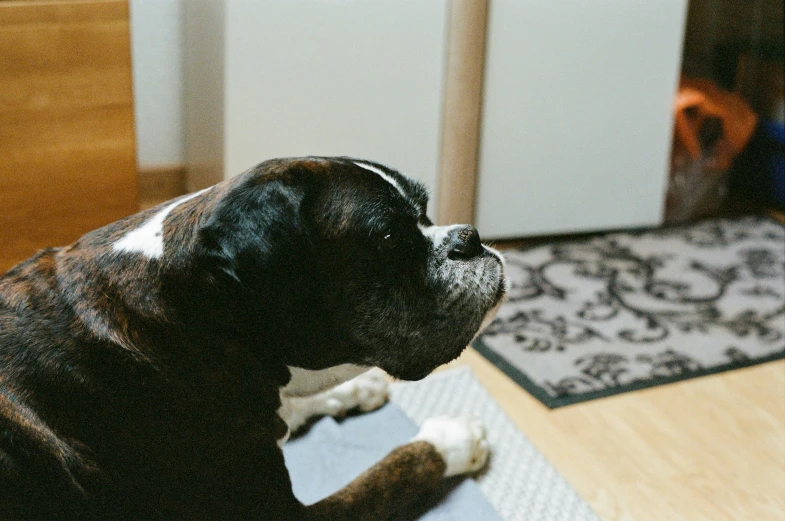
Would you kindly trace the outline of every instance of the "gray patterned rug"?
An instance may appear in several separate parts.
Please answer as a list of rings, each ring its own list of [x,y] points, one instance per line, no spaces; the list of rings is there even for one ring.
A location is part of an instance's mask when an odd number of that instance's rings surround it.
[[[634,233],[614,233],[580,241],[562,242],[525,250],[504,252],[512,285],[508,301],[503,305],[495,322],[473,344],[477,350],[550,408],[765,362],[785,357],[785,227],[767,218],[747,217],[733,220],[715,219],[691,225]]]

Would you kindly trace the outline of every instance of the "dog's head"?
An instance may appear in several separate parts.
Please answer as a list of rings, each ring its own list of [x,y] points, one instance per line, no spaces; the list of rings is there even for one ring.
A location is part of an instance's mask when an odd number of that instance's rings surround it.
[[[417,379],[458,356],[497,307],[506,292],[502,258],[496,251],[482,245],[477,231],[469,226],[434,226],[426,214],[428,199],[425,188],[394,170],[372,162],[342,158],[309,158],[267,161],[231,181],[231,186],[199,229],[198,246],[198,279],[217,295],[207,307],[216,309],[230,302],[232,327],[249,338],[258,335],[278,343],[285,350],[288,364],[315,370],[344,363],[379,366],[397,378]]]

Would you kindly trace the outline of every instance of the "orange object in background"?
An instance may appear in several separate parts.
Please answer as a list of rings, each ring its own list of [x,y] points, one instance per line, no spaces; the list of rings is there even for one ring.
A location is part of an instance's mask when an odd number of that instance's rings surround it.
[[[670,176],[664,215],[665,223],[681,222],[716,214],[726,200],[728,192],[729,172],[735,160],[748,144],[756,131],[759,118],[741,95],[723,90],[710,80],[683,76],[675,100],[675,125]]]
[[[699,78],[682,77],[675,103],[675,140],[684,147],[693,160],[699,160],[705,153],[702,145],[701,132],[708,119],[713,118],[721,122],[721,131],[714,150],[712,167],[723,172],[730,167],[734,158],[744,149],[755,131],[758,119],[748,103],[738,94],[722,90],[712,81]]]

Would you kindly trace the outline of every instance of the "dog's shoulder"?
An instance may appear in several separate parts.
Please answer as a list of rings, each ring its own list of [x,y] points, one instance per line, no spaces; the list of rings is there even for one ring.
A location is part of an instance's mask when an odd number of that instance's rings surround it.
[[[39,363],[38,359],[52,354],[50,347],[68,340],[72,335],[73,314],[58,292],[57,286],[56,259],[57,249],[49,249],[41,251],[26,261],[14,267],[0,278],[0,362],[0,374],[7,379],[12,377],[14,371],[19,369],[19,363]]]

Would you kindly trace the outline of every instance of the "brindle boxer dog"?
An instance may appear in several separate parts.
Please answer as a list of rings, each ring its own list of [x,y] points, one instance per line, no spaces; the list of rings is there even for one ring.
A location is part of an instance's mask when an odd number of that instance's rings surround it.
[[[287,418],[296,427],[310,414],[338,412],[353,405],[368,409],[382,404],[385,384],[374,372],[327,391],[375,366],[403,380],[416,380],[459,355],[493,313],[505,292],[502,258],[482,243],[472,226],[434,226],[426,215],[427,194],[421,185],[382,165],[342,157],[271,160],[216,186],[132,216],[85,235],[71,246],[44,250],[0,277],[0,520],[37,520],[382,520],[433,489],[444,476],[474,471],[483,465],[488,451],[481,427],[467,419],[428,421],[414,441],[398,448],[342,490],[313,505],[304,506],[294,496],[279,444],[288,435]]]

